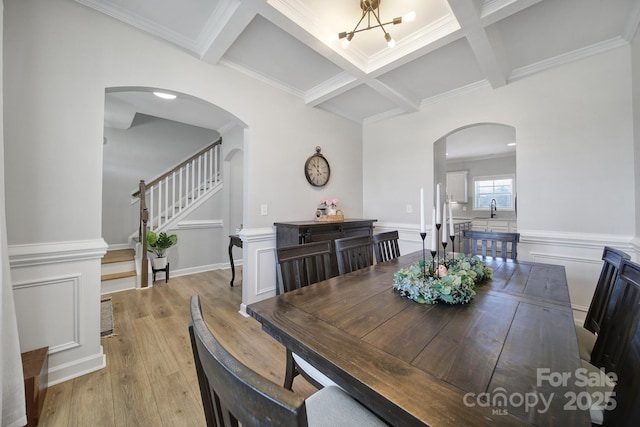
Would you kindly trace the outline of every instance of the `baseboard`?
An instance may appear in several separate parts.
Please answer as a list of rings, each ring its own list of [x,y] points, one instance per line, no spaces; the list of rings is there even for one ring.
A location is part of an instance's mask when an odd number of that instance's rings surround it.
[[[170,278],[175,277],[200,273],[217,270],[230,268],[230,262],[224,262],[222,263],[218,263],[176,270],[171,270],[170,274]],[[235,267],[243,266],[242,259],[238,260],[234,259],[234,263]],[[160,277],[160,275],[157,276]]]
[[[106,356],[103,351],[102,346],[100,346],[100,353],[80,359],[78,359],[68,363],[55,366],[52,366],[52,358],[50,355],[48,375],[48,385],[49,387],[101,369],[106,367]]]

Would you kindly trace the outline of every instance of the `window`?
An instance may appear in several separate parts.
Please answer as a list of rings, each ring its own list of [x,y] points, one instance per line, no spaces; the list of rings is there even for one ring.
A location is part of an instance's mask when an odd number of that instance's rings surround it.
[[[490,209],[492,199],[495,199],[497,208],[510,210],[514,209],[514,176],[495,176],[491,177],[474,177],[474,209],[481,210],[486,209]]]

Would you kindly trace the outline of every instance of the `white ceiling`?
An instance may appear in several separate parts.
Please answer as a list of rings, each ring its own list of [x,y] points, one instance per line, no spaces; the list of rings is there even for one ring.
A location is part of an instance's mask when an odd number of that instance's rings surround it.
[[[381,19],[386,22],[412,11],[416,11],[416,21],[386,27],[398,44],[388,49],[381,30],[376,28],[356,34],[347,50],[342,49],[340,41],[330,41],[331,34],[352,30],[362,13],[357,0],[77,0],[76,1],[136,27],[180,48],[208,63],[226,65],[296,95],[308,106],[324,109],[360,123],[417,111],[422,104],[463,91],[487,86],[496,89],[561,64],[626,44],[633,38],[640,19],[640,0],[382,0],[380,6]],[[229,124],[230,117],[217,109],[218,119],[196,125],[216,129]],[[116,102],[135,106],[139,100],[120,92]],[[146,102],[146,114],[163,116]],[[194,101],[181,107],[208,108]]]

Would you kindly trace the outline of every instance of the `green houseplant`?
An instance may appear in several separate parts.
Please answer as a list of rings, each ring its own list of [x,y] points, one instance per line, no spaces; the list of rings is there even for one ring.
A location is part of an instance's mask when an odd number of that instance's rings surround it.
[[[177,244],[177,234],[167,235],[164,231],[158,234],[150,230],[147,233],[147,251],[155,255],[155,257],[152,261],[154,265],[154,268],[158,269],[165,268],[167,262],[165,253],[167,249]]]

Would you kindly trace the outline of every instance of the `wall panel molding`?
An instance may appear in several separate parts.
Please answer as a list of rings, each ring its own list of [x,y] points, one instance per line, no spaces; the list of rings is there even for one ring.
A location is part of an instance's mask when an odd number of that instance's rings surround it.
[[[21,337],[37,338],[32,342],[28,341],[21,344],[31,348],[38,348],[44,346],[49,346],[49,355],[81,346],[80,327],[80,274],[63,277],[54,277],[42,280],[17,283],[13,283],[14,296],[16,303],[16,310],[19,314],[19,328],[32,328],[37,330],[37,335],[46,342],[37,342],[38,336],[23,330],[20,334]],[[40,311],[44,310],[48,311],[46,316],[39,318],[28,313],[30,307],[39,307]],[[46,320],[47,316],[56,317],[56,322],[40,321]]]
[[[101,259],[106,252],[107,246],[103,239],[90,240],[14,245],[9,247],[11,278],[16,308],[16,315],[20,340],[20,351],[24,352],[45,346],[49,346],[49,386],[103,368],[107,361],[100,342],[100,317]]]

